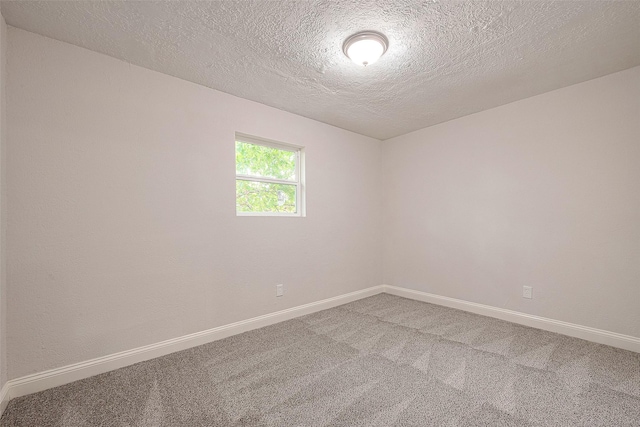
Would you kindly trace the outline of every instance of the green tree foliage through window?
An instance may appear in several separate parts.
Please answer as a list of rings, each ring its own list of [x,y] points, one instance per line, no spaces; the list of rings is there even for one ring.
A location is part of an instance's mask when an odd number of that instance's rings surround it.
[[[296,181],[296,152],[283,150],[275,148],[237,141],[236,144],[236,173],[238,174],[292,181]]]
[[[297,172],[298,152],[244,142],[236,141],[236,206],[237,212],[265,213],[297,213]]]

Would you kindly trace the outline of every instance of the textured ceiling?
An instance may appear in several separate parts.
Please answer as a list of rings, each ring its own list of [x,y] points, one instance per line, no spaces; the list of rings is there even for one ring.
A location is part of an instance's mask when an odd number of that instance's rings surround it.
[[[631,67],[640,64],[640,1],[471,1],[463,2],[386,0],[254,1],[227,1],[110,2],[102,1],[4,1],[1,8],[7,24],[103,53],[154,70],[367,135],[385,139],[451,119]],[[366,68],[351,63],[341,52],[342,41],[354,32],[369,29],[384,32],[391,43],[388,52],[376,63]]]

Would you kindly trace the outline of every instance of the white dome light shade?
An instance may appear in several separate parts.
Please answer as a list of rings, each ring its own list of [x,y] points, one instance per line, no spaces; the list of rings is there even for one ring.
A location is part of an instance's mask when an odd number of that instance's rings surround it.
[[[372,64],[378,60],[386,51],[388,46],[388,41],[384,35],[374,32],[362,32],[350,36],[345,42],[343,46],[343,51],[351,60],[357,64],[365,66]]]

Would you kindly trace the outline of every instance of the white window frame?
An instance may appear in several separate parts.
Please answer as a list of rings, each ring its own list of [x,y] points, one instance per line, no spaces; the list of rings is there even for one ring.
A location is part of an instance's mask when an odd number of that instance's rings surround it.
[[[296,185],[296,213],[276,212],[239,212],[236,205],[236,216],[266,216],[289,217],[306,217],[305,200],[304,157],[304,147],[272,140],[262,138],[236,132],[234,143],[234,154],[236,142],[241,142],[268,147],[291,152],[296,153],[295,181],[285,180],[263,177],[259,177],[236,173],[236,180],[292,185]],[[235,155],[234,157],[234,167],[235,165]]]

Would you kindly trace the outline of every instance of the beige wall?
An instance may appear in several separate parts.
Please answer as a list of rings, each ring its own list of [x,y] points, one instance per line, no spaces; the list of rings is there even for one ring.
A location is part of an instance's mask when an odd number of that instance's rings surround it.
[[[385,283],[640,337],[640,66],[628,70],[448,122],[383,142],[384,213],[384,279]],[[522,285],[534,286],[534,298],[529,301],[522,298]]]
[[[125,350],[380,284],[381,273],[380,142],[376,140],[131,65],[106,56],[9,27],[8,196],[9,373],[12,378]],[[234,131],[306,146],[307,218],[235,217]],[[275,284],[284,283],[286,296],[275,298]]]
[[[4,19],[0,13],[0,389],[7,382],[7,353],[6,349],[7,325],[7,310],[6,251],[6,204],[5,198],[6,194],[6,181],[5,177],[6,171],[5,164],[6,154],[6,132],[7,128],[6,123],[6,80],[7,36],[7,27]]]

